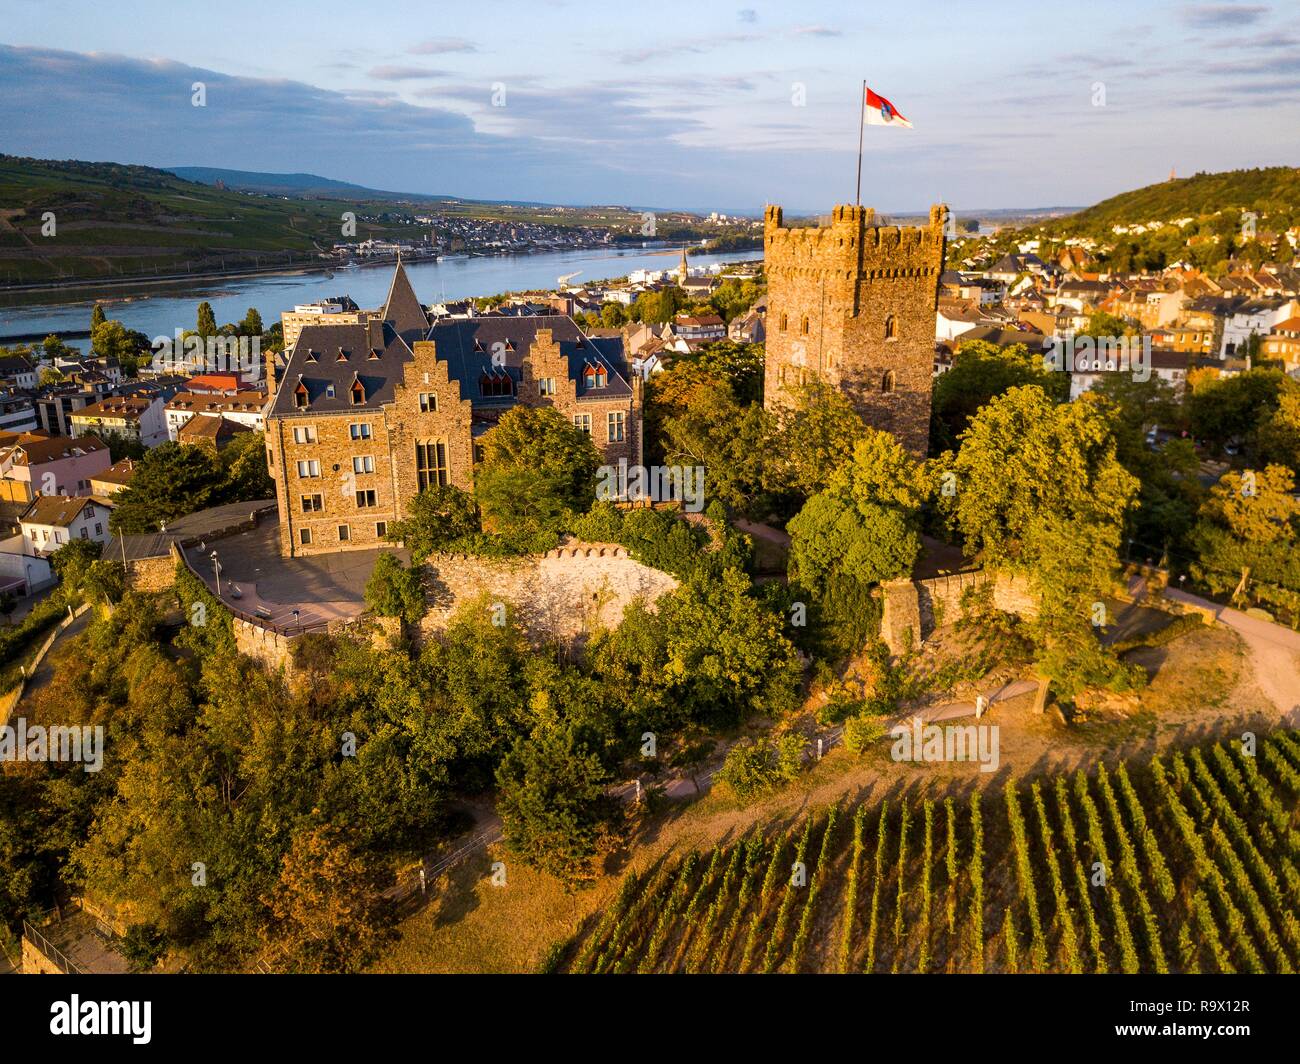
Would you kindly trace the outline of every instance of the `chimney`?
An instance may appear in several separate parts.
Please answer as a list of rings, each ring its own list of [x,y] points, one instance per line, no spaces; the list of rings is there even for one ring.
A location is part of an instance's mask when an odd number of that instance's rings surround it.
[[[266,373],[268,385],[268,396],[274,396],[276,385],[276,375],[275,352],[268,351],[265,356],[266,364]]]

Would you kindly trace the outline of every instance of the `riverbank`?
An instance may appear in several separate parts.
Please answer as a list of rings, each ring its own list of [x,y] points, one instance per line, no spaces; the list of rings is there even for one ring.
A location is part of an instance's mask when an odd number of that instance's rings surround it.
[[[386,298],[394,257],[370,259],[363,268],[340,270],[330,264],[209,276],[183,275],[142,283],[134,278],[22,293],[12,289],[0,289],[0,343],[37,342],[46,335],[85,336],[94,303],[102,304],[108,316],[151,337],[194,327],[197,302],[210,302],[218,322],[239,321],[250,307],[257,308],[265,322],[277,321],[282,311],[298,305],[346,295],[363,307],[380,307]],[[442,258],[403,259],[412,283],[423,302],[433,303],[512,292],[545,291],[555,288],[563,276],[575,284],[623,276],[639,269],[670,269],[682,248],[660,244],[650,247],[607,246],[599,248],[514,254],[458,253]],[[762,257],[752,251],[719,254],[691,251],[691,267],[725,266]]]

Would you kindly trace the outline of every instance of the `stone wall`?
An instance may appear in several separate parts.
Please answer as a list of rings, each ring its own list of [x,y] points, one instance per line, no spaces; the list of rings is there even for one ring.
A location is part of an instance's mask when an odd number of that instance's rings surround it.
[[[42,952],[35,943],[23,934],[21,942],[21,973],[26,974],[64,974],[59,966]]]
[[[894,655],[920,646],[937,628],[956,622],[963,615],[963,596],[976,594],[987,586],[991,605],[997,610],[1026,619],[1036,618],[1038,609],[1037,597],[1025,578],[1005,573],[992,574],[982,569],[918,581],[904,579],[886,582],[882,587],[884,603],[881,626],[881,637]]]
[[[492,559],[461,555],[434,555],[426,562],[431,573],[429,611],[421,625],[424,635],[444,628],[459,605],[483,595],[518,611],[510,619],[535,637],[552,636],[570,640],[599,627],[617,626],[627,605],[639,597],[651,601],[678,586],[674,577],[633,560],[622,546],[593,544],[570,544],[542,555],[511,559]]]
[[[292,668],[291,652],[294,638],[281,635],[275,632],[237,617],[231,617],[237,650],[257,660],[273,671],[283,666],[287,670]]]
[[[129,560],[126,567],[126,583],[129,590],[140,592],[156,592],[172,588],[175,583],[175,561],[171,553],[160,557]]]

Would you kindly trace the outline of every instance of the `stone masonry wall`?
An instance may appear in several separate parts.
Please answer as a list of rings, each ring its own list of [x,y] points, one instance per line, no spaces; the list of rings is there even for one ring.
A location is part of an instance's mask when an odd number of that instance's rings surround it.
[[[599,627],[614,627],[621,619],[625,607],[638,597],[651,601],[678,586],[675,578],[632,559],[621,545],[570,544],[539,556],[512,559],[488,559],[462,555],[434,555],[426,562],[432,574],[430,610],[421,625],[424,635],[444,628],[459,605],[483,595],[519,611],[511,619],[533,635],[571,639]]]
[[[991,585],[991,601],[994,609],[1030,620],[1038,614],[1037,597],[1025,578],[1004,573],[993,574],[978,570],[918,581],[904,579],[887,582],[882,586],[884,601],[880,634],[892,653],[899,654],[910,648],[917,648],[938,628],[957,621],[963,613],[963,596],[969,591]]]
[[[291,652],[294,639],[277,633],[234,616],[232,622],[237,650],[257,660],[273,672],[283,666],[288,671],[292,666]]]
[[[130,560],[126,566],[128,588],[133,591],[144,592],[155,592],[172,588],[175,583],[175,561],[169,553],[163,557]]]

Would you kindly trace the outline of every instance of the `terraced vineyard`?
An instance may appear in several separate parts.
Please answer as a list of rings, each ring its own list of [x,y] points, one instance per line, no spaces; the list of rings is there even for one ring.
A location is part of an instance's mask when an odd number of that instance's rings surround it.
[[[891,797],[877,803],[836,806],[781,828],[666,862],[627,878],[615,902],[570,944],[562,969],[572,972],[1293,972],[1300,964],[1300,734],[1279,732],[1259,740],[1255,756],[1245,756],[1239,743],[1205,746],[1093,772],[1048,776],[959,799]]]

